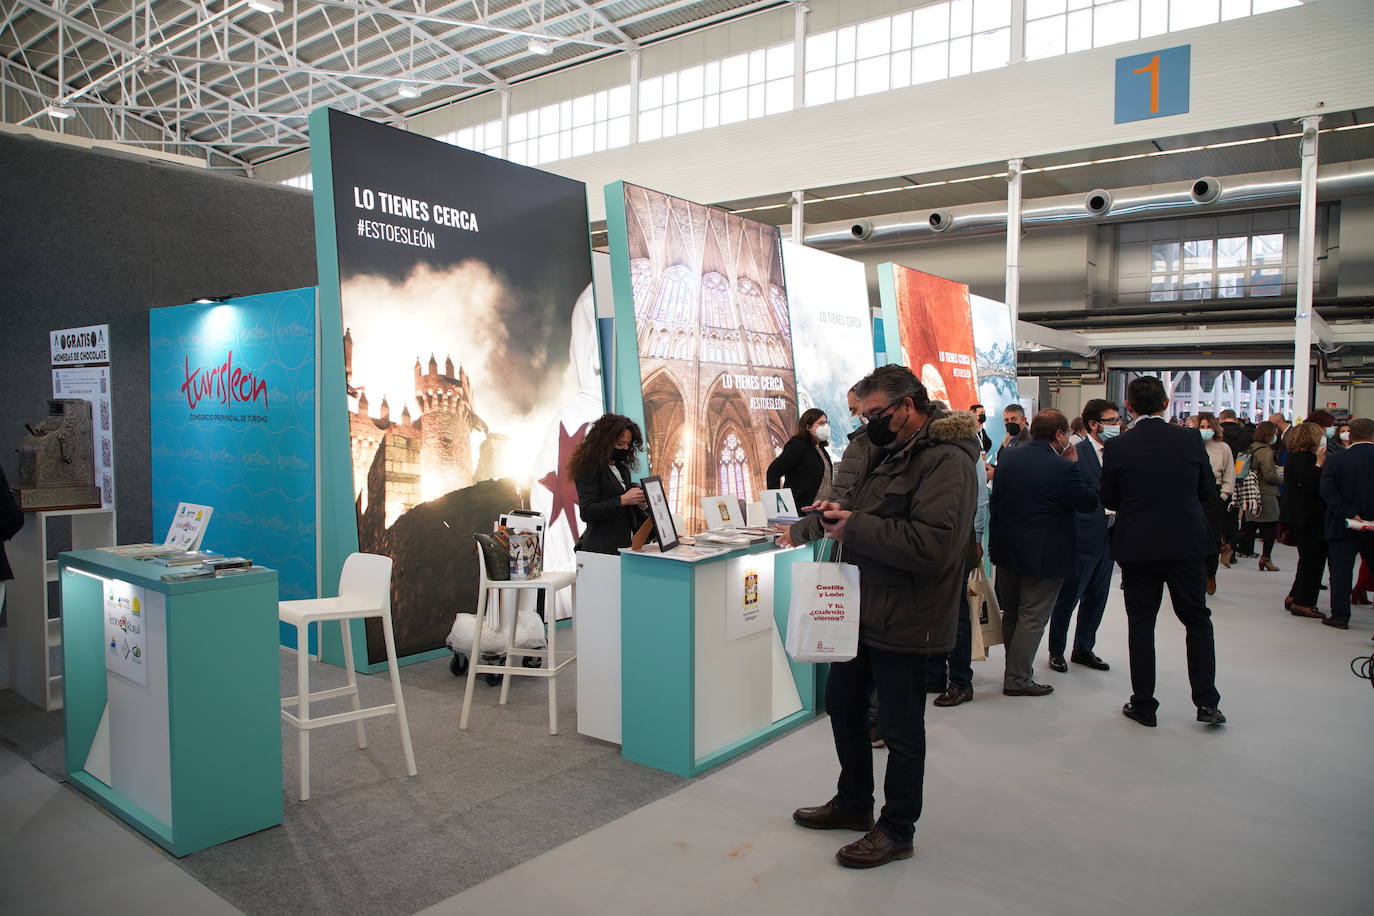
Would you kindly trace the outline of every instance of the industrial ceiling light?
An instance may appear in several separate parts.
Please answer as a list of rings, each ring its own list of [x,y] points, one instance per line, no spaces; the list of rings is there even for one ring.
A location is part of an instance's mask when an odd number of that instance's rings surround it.
[[[284,8],[281,0],[249,0],[248,6],[253,9],[270,15],[282,13]]]
[[[402,83],[399,87],[397,93],[400,98],[411,99],[419,98],[422,93],[421,87],[416,84],[410,83]]]
[[[45,114],[54,120],[64,121],[74,116],[74,111],[69,107],[64,106],[60,104],[51,104],[45,110]]]
[[[552,51],[552,47],[548,42],[538,38],[531,38],[527,46],[529,53],[541,56],[546,56],[550,55]]]

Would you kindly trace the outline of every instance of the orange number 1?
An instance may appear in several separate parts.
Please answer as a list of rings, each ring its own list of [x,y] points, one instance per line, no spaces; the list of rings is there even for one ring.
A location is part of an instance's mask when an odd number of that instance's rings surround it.
[[[1150,63],[1144,67],[1131,71],[1135,75],[1150,74],[1151,79],[1150,92],[1150,113],[1159,113],[1159,67],[1160,57],[1156,54],[1151,59]]]

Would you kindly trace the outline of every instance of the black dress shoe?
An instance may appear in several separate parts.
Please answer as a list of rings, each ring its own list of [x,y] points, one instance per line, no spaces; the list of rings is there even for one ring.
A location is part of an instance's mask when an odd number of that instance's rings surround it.
[[[821,806],[800,808],[794,811],[793,818],[798,825],[812,829],[846,829],[862,831],[871,831],[874,823],[871,811],[867,813],[846,812],[836,807],[834,798]]]
[[[1053,686],[1049,685],[1040,684],[1032,682],[1031,686],[1023,688],[1003,688],[1003,694],[1007,696],[1018,696],[1037,697],[1051,694],[1054,690]]]
[[[1157,726],[1157,717],[1155,712],[1147,712],[1137,709],[1129,702],[1123,705],[1122,710],[1123,714],[1143,726],[1152,728]]]
[[[933,701],[934,706],[945,708],[959,705],[971,701],[973,697],[973,688],[958,688],[952,685],[944,693]]]
[[[1339,629],[1348,630],[1349,628],[1349,624],[1347,619],[1340,619],[1333,617],[1326,617],[1321,621],[1324,625]]]
[[[1049,657],[1049,667],[1053,670],[1060,673],[1066,673],[1068,670],[1068,666],[1063,656],[1051,654]]]
[[[896,842],[879,828],[873,828],[862,838],[841,848],[835,855],[837,862],[846,868],[870,868],[882,865],[892,861],[911,858],[914,853],[913,842]]]
[[[1071,656],[1071,661],[1076,664],[1082,665],[1091,668],[1095,670],[1106,671],[1110,670],[1110,665],[1091,652],[1074,652]]]
[[[1226,717],[1219,709],[1207,707],[1199,707],[1197,711],[1197,721],[1205,723],[1209,725],[1221,725],[1226,723]]]

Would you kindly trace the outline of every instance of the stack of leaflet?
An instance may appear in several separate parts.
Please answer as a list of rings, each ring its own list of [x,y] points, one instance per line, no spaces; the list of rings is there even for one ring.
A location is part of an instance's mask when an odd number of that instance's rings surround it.
[[[801,520],[801,516],[793,514],[781,514],[768,517],[768,525],[776,527],[789,527]]]
[[[167,556],[159,556],[152,559],[156,563],[171,567],[197,565],[224,560],[224,555],[206,550],[197,550],[195,551],[179,551]]]
[[[767,540],[768,535],[756,529],[747,529],[730,527],[703,531],[694,536],[696,545],[723,545],[732,547],[745,546]]]
[[[179,582],[211,577],[239,574],[259,570],[250,559],[238,556],[228,557],[211,551],[202,550],[186,552],[180,550],[173,556],[156,558],[154,562],[169,567],[169,571],[160,577],[164,582]]]
[[[105,547],[97,549],[120,557],[134,559],[149,559],[172,556],[183,552],[180,548],[171,546],[147,543]]]

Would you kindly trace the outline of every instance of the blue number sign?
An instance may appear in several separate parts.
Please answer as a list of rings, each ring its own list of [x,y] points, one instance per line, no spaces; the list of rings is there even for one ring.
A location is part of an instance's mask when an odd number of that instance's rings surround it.
[[[1115,124],[1187,113],[1189,109],[1190,75],[1190,45],[1171,48],[1117,59],[1115,91]]]

